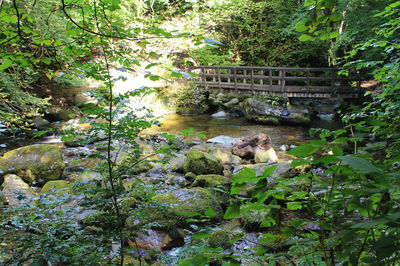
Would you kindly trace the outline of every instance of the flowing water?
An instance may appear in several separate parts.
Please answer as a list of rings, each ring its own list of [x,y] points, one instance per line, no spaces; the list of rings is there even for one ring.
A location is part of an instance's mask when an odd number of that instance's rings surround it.
[[[154,125],[152,128],[146,130],[141,134],[153,134],[161,132],[167,132],[175,135],[185,129],[193,128],[195,131],[204,133],[208,139],[223,135],[235,138],[254,135],[261,133],[265,133],[271,137],[273,146],[279,146],[284,144],[289,145],[298,145],[304,143],[307,136],[308,128],[297,126],[289,126],[283,125],[279,126],[263,125],[252,123],[241,117],[214,118],[209,115],[184,116],[176,114],[169,114],[162,117],[159,121],[163,124],[159,127]]]

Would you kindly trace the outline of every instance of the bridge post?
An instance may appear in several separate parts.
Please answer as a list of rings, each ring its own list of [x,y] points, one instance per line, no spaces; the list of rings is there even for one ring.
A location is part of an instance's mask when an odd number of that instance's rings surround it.
[[[201,72],[203,79],[202,77],[203,80],[203,84],[205,90],[206,88],[206,75],[205,71],[206,71],[205,67],[202,67],[201,70],[202,74]]]
[[[236,67],[232,68],[234,69],[234,85],[236,91],[237,89],[237,68]]]
[[[272,69],[269,69],[269,89],[271,92],[273,84],[272,77]]]
[[[307,69],[307,93],[310,94],[310,69]]]
[[[255,70],[251,69],[251,88],[254,95],[254,71]]]
[[[221,86],[221,78],[220,67],[218,67],[216,71],[217,71],[218,79],[218,84],[220,91],[222,87]]]

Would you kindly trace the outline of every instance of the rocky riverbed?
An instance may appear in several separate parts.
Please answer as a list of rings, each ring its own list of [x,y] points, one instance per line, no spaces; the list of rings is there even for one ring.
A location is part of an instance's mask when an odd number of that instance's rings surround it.
[[[236,137],[220,135],[205,140],[177,137],[172,141],[151,132],[137,139],[144,160],[130,174],[122,177],[126,191],[134,190],[138,184],[153,187],[154,193],[151,199],[158,204],[169,207],[161,211],[159,207],[153,206],[140,214],[150,219],[144,222],[134,215],[127,219],[127,228],[148,228],[141,230],[135,229],[135,242],[127,243],[133,247],[138,246],[149,262],[161,261],[173,265],[188,248],[194,246],[198,248],[204,246],[231,248],[238,254],[244,253],[242,263],[247,264],[247,255],[251,257],[253,253],[252,248],[256,246],[257,235],[251,232],[258,229],[266,213],[245,213],[235,220],[224,220],[223,217],[230,200],[229,194],[233,176],[245,168],[253,169],[259,177],[265,170],[272,166],[277,166],[269,178],[270,182],[279,177],[291,178],[299,171],[290,166],[291,158],[285,151],[305,140],[299,136],[292,142],[282,143],[294,137],[280,135],[276,144],[267,134],[261,133],[238,137],[242,132],[233,132]],[[66,209],[78,205],[86,196],[81,187],[88,188],[105,177],[94,170],[99,160],[89,157],[98,150],[97,144],[102,142],[101,138],[91,144],[83,146],[61,142],[57,139],[41,139],[37,144],[24,146],[7,152],[0,158],[0,172],[3,208],[16,207],[25,200],[49,194],[60,195],[67,193],[73,196],[73,200],[64,205]],[[105,229],[107,225],[99,223],[102,213],[94,210],[75,213],[82,227]],[[128,213],[138,207],[137,199],[126,197],[120,204]],[[198,225],[206,229],[209,236],[202,241],[190,239],[197,231]],[[168,155],[158,154],[154,150],[161,145],[171,145],[172,153]],[[123,164],[125,150],[115,158],[117,162]],[[229,241],[239,234],[244,237],[233,245]],[[252,185],[250,183],[246,190],[242,192],[242,197],[247,197]],[[197,214],[189,220],[185,213]],[[293,132],[298,133],[303,132],[293,127]],[[24,196],[16,198],[15,193]],[[157,225],[149,227],[149,223]],[[73,124],[74,120],[67,122]]]

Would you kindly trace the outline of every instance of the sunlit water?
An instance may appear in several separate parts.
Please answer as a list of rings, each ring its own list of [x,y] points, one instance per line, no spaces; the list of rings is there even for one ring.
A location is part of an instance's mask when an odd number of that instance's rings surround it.
[[[308,128],[297,126],[289,126],[285,125],[277,126],[256,124],[248,121],[242,117],[213,118],[209,115],[184,116],[176,114],[169,114],[162,117],[159,121],[163,124],[159,127],[155,126],[144,131],[143,134],[153,134],[161,132],[167,132],[175,135],[185,129],[192,128],[196,131],[205,134],[208,139],[223,135],[235,138],[254,135],[260,133],[264,133],[271,136],[273,146],[279,146],[284,144],[291,145],[291,144],[296,145],[303,143],[308,135]]]

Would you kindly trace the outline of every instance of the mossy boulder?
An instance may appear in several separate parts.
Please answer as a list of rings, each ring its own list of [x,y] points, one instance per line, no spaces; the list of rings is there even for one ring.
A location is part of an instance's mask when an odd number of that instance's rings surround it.
[[[227,188],[229,187],[231,183],[231,179],[228,178],[224,176],[220,175],[210,174],[212,175],[198,175],[192,185],[194,187],[220,187]]]
[[[52,181],[48,181],[42,188],[40,192],[40,194],[43,194],[54,193],[57,195],[62,195],[66,193],[71,193],[72,189],[71,190],[72,185],[67,182],[63,180],[56,180]]]
[[[159,203],[159,205],[145,211],[143,215],[147,216],[149,221],[158,223],[162,229],[169,230],[179,228],[185,228],[189,226],[189,224],[186,220],[190,217],[184,215],[184,213],[198,213],[203,216],[207,210],[211,208],[216,214],[213,218],[213,220],[217,220],[222,219],[223,215],[222,209],[215,195],[206,189],[197,187],[195,188],[177,190],[169,193],[161,194],[154,196],[153,200]]]
[[[228,232],[224,231],[217,231],[213,233],[212,233],[208,239],[208,243],[210,247],[215,248],[220,248],[227,249],[231,247],[232,245],[230,241],[230,236]]]
[[[208,174],[223,174],[224,167],[217,158],[209,154],[200,151],[195,149],[194,149],[186,153],[187,160],[184,164],[184,169],[185,173],[192,172],[197,175]]]
[[[7,152],[0,160],[0,175],[11,174],[15,174],[17,175],[30,184],[34,181],[40,183],[44,183],[50,180],[57,180],[62,176],[65,166],[61,150],[60,148],[52,145],[44,144],[36,144],[34,145],[26,146]]]
[[[1,193],[2,201],[10,206],[14,207],[19,205],[22,201],[27,200],[38,195],[30,188],[28,184],[24,182],[21,178],[13,174],[9,174],[4,177],[4,181],[1,187]]]
[[[74,190],[84,190],[94,188],[101,184],[103,177],[100,173],[94,172],[85,172],[81,174],[75,179],[75,181],[72,186]]]

